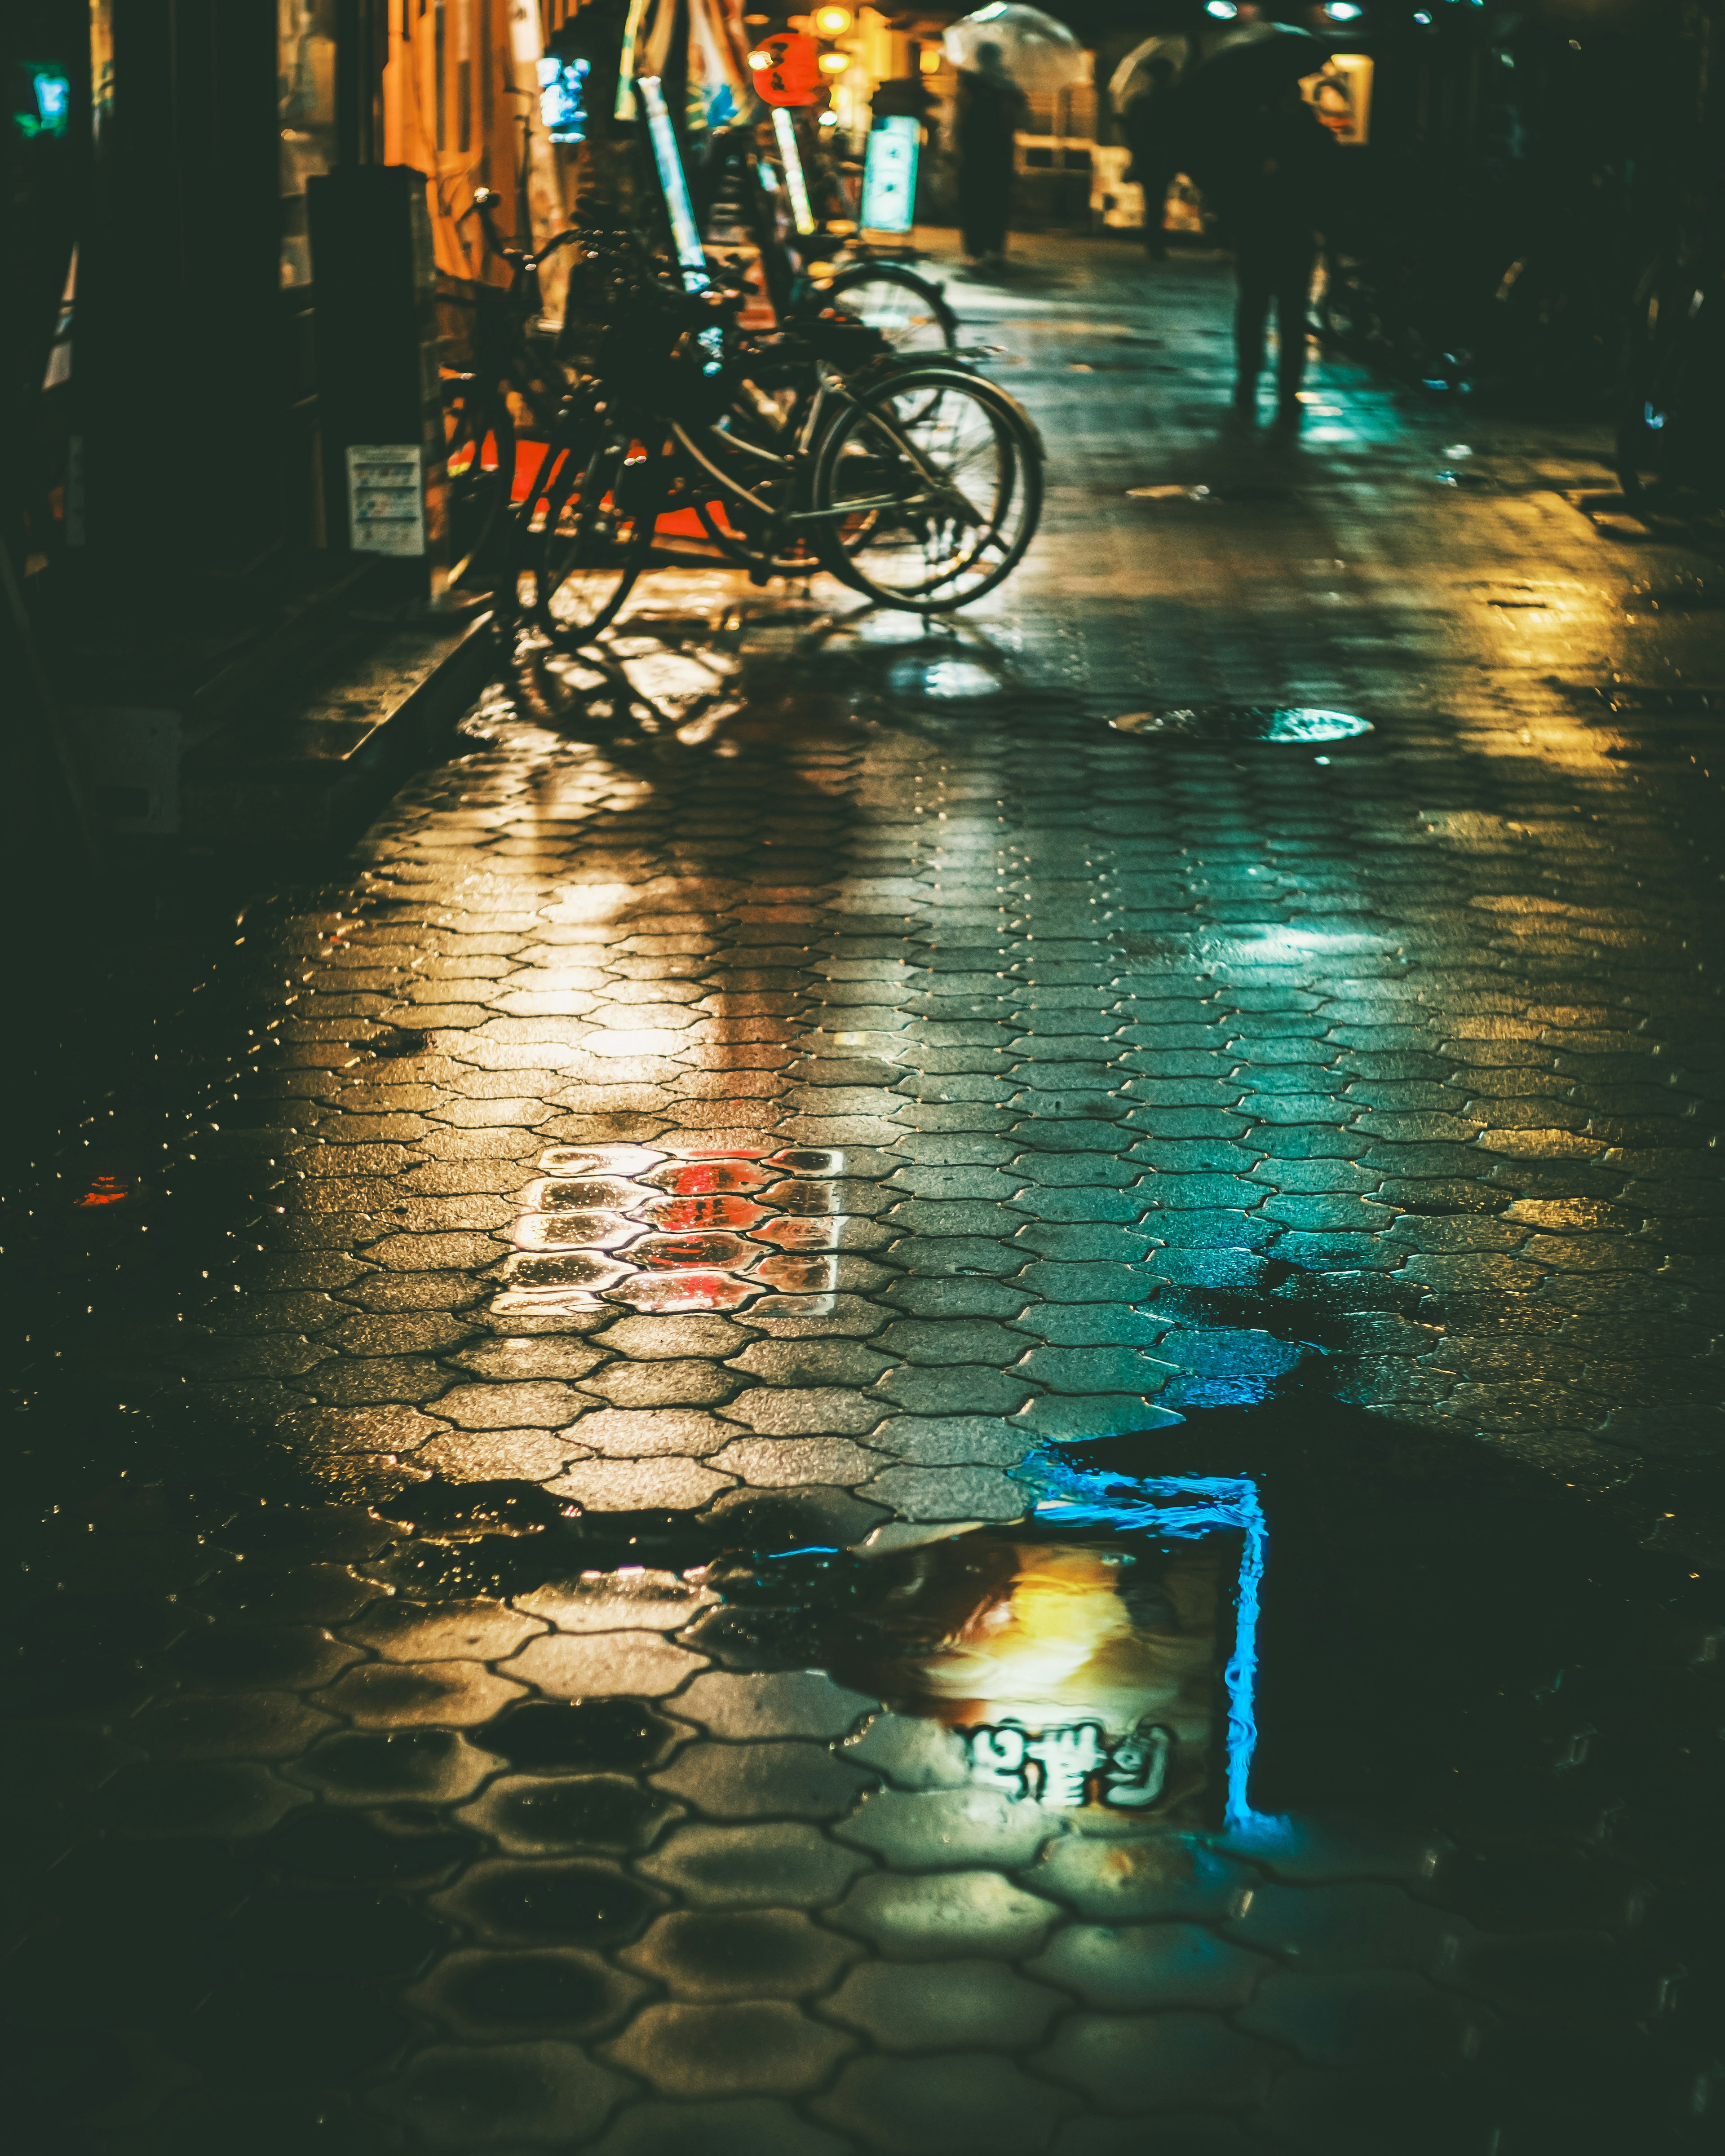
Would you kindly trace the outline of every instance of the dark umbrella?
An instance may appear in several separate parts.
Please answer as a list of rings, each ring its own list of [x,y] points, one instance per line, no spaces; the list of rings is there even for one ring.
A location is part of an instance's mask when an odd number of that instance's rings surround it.
[[[1236,103],[1249,101],[1321,71],[1332,49],[1313,33],[1290,24],[1265,25],[1269,33],[1225,42],[1186,78],[1184,87],[1194,105],[1202,102]]]
[[[1173,131],[1182,166],[1225,217],[1238,188],[1261,169],[1264,130],[1280,126],[1275,117],[1298,81],[1321,70],[1332,49],[1323,39],[1291,25],[1258,28],[1253,35],[1225,43],[1193,70],[1178,87]],[[1315,137],[1322,132],[1313,118],[1310,131]]]

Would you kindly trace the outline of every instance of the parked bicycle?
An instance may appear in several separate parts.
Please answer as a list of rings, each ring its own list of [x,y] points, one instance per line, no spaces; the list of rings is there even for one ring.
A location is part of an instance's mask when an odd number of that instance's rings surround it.
[[[826,569],[881,604],[930,614],[967,604],[995,588],[1020,561],[1039,522],[1042,499],[1041,446],[1027,418],[1008,393],[953,361],[896,358],[884,337],[831,304],[762,339],[739,333],[740,280],[691,295],[645,264],[629,234],[597,236],[579,272],[588,318],[605,325],[518,520],[516,598],[544,634],[567,647],[588,642],[614,619],[650,557],[657,521],[668,508],[691,507],[721,555],[747,568],[756,581]]]

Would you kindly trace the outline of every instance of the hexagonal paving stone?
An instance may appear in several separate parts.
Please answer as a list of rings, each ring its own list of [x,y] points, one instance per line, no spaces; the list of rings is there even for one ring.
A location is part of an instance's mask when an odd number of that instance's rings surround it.
[[[816,1743],[768,1741],[749,1743],[699,1743],[685,1748],[673,1763],[654,1777],[655,1786],[681,1798],[706,1816],[723,1820],[779,1816],[834,1820],[847,1810],[868,1780],[867,1772]]]
[[[1015,1959],[1034,1953],[1060,1913],[1055,1907],[1017,1888],[996,1871],[965,1871],[909,1877],[876,1872],[860,1881],[831,1917],[840,1928],[871,1941],[882,1951],[903,1959],[948,1958],[983,1953]]]
[[[593,2063],[581,2050],[565,2043],[544,2041],[480,2046],[437,2045],[414,2056],[394,2080],[376,2092],[375,2103],[410,2130],[430,2149],[451,2151],[566,2145],[571,2119],[600,2123],[626,2093],[629,2085],[622,2077]]]
[[[674,1691],[695,1671],[706,1666],[706,1658],[672,1645],[657,1633],[635,1630],[598,1633],[542,1635],[500,1668],[500,1673],[534,1686],[556,1698],[577,1699],[616,1694],[660,1698]]]
[[[495,1676],[476,1662],[454,1661],[422,1664],[375,1663],[357,1666],[317,1695],[318,1702],[363,1728],[386,1728],[416,1724],[470,1727],[494,1716],[507,1701],[521,1696],[523,1687]]]
[[[757,1827],[684,1825],[674,1832],[637,1867],[642,1873],[675,1889],[697,1908],[795,1907],[820,1909],[836,1902],[868,1859],[830,1842],[814,1826],[778,1824]]]
[[[605,2056],[614,2063],[642,2076],[663,2094],[685,2097],[764,2093],[789,2097],[806,2094],[825,2082],[837,2062],[856,2049],[850,2035],[813,2021],[788,2001],[753,2001],[714,2005],[670,2004],[650,2005],[637,2015],[624,2035],[605,2046]]]
[[[783,1998],[809,1999],[828,1989],[837,1972],[861,1950],[798,1912],[771,1909],[721,1912],[684,1911],[661,1917],[639,1943],[623,1950],[619,1958],[629,1968],[666,1984],[675,1997],[698,1999]]]
[[[1070,2094],[1029,2076],[1005,2060],[973,2054],[940,2059],[862,2059],[845,2066],[831,2092],[809,2107],[817,2117],[859,2139],[872,2156],[951,2156],[951,2151],[988,2149],[1004,2156],[1037,2156],[1046,2148],[1056,2120],[1076,2105]]]
[[[1245,2005],[1276,1964],[1262,1956],[1240,1951],[1198,1925],[1168,1922],[1113,1928],[1070,1924],[1056,1933],[1042,1954],[1027,1966],[1028,1973],[1070,1990],[1096,2007],[1125,2010],[1158,2007],[1230,2009]]]
[[[870,1962],[853,1969],[838,1989],[820,2004],[822,2015],[857,2031],[871,2043],[890,2051],[1026,2048],[1040,2041],[1050,2020],[1070,2003],[1060,1992],[1025,1980],[996,1961],[951,1962],[908,1966],[891,1962]]]
[[[713,1472],[696,1460],[676,1457],[635,1460],[594,1460],[573,1467],[547,1486],[554,1494],[572,1497],[585,1509],[598,1512],[629,1512],[648,1510],[696,1511],[706,1504],[720,1491],[733,1486],[732,1478]]]

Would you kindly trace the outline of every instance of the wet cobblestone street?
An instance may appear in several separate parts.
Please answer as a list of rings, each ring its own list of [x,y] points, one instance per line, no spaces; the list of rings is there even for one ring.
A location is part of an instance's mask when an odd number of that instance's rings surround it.
[[[1717,2148],[1722,2108],[1721,1474],[1720,567],[1674,528],[1650,535],[1615,510],[1596,434],[1442,404],[1321,363],[1296,446],[1226,432],[1227,266],[1045,239],[1014,279],[949,293],[1049,447],[1049,513],[1020,572],[955,624],[860,611],[836,583],[762,591],[717,570],[655,573],[592,665],[532,650],[370,829],[351,860],[262,885],[157,945],[121,924],[29,1106],[8,1532],[23,1589],[7,1704],[8,2145],[23,2156],[298,2156],[591,2149],[598,2156],[1522,2156]],[[1368,732],[1267,740],[1230,714],[1275,707],[1360,714]]]

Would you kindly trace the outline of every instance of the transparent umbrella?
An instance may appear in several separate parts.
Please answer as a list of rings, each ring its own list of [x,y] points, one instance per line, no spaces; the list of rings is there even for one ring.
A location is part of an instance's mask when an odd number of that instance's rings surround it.
[[[976,69],[978,51],[990,44],[999,48],[999,64],[1023,90],[1030,94],[1048,94],[1088,80],[1089,59],[1070,28],[1039,9],[1009,0],[997,0],[950,25],[943,34],[943,49],[948,59],[961,69]]]

